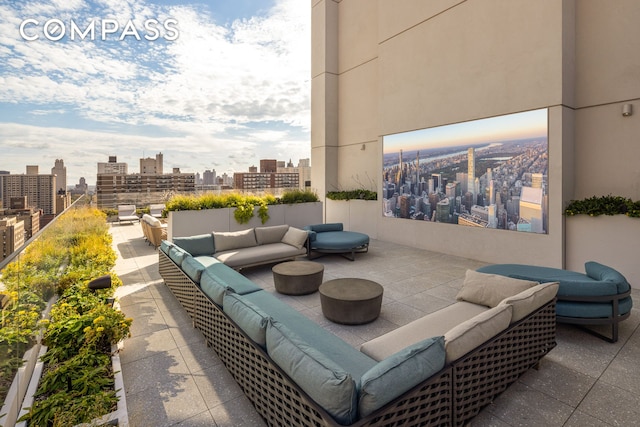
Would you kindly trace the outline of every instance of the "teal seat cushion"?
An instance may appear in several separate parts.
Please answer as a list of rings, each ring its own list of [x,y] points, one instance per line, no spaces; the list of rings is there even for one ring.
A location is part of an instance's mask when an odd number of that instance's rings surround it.
[[[167,255],[169,255],[170,248],[173,246],[174,246],[173,243],[166,240],[163,240],[160,245],[160,249]]]
[[[367,245],[369,242],[369,236],[363,233],[347,231],[328,231],[326,232],[320,232],[316,234],[315,239],[311,244],[312,249],[325,250],[349,250]]]
[[[211,265],[220,263],[218,260],[211,256],[199,256],[195,257],[191,256],[185,258],[182,263],[182,269],[184,273],[192,279],[195,283],[200,284],[201,280],[201,276],[203,272],[207,267]]]
[[[200,280],[200,286],[202,290],[213,302],[222,307],[224,294],[227,290],[242,295],[258,291],[262,289],[244,276],[231,268],[216,260],[215,262],[205,268]]]
[[[589,303],[573,301],[563,301],[561,300],[556,302],[556,312],[557,316],[591,319],[598,318],[609,318],[613,316],[613,309],[611,303]],[[619,300],[619,315],[627,314],[631,309],[633,304],[630,296]]]
[[[266,335],[267,352],[276,364],[303,390],[316,402],[322,407],[340,424],[349,425],[357,420],[357,387],[356,383],[350,374],[330,359],[317,350],[314,345],[310,345],[307,337],[303,339],[281,323],[272,319],[268,323]]]
[[[270,317],[284,324],[295,333],[313,345],[313,347],[349,373],[357,382],[363,374],[378,362],[366,355],[325,329],[267,291],[262,291],[244,295],[244,299],[254,304]]]
[[[362,376],[361,380],[358,406],[360,417],[365,417],[438,372],[444,367],[445,359],[444,336],[439,336],[420,341],[382,360]]]
[[[250,302],[245,300],[243,296],[230,292],[226,292],[223,298],[223,310],[236,325],[240,328],[257,344],[264,348],[266,343],[266,328],[269,317],[261,309]]]
[[[208,233],[204,234],[186,237],[177,237],[173,238],[173,243],[188,252],[193,256],[209,255],[213,255],[215,251],[213,234]]]
[[[185,251],[181,248],[174,245],[169,250],[169,256],[171,260],[175,262],[178,266],[182,265],[184,259],[190,255],[189,253]]]

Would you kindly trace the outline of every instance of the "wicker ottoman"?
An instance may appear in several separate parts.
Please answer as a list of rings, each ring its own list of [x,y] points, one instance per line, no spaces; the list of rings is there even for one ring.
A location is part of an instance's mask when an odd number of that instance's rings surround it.
[[[319,289],[323,314],[328,319],[334,322],[343,324],[354,325],[368,323],[374,320],[379,316],[381,307],[383,292],[383,287],[379,284],[370,280],[355,278],[333,279],[322,284]]]
[[[322,264],[310,261],[290,261],[275,265],[272,269],[276,291],[283,294],[292,295],[300,295],[309,294],[317,291],[323,279],[324,266]]]

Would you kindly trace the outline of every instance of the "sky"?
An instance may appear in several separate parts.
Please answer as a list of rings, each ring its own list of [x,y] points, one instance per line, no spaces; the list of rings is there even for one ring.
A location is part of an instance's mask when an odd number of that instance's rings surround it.
[[[168,0],[70,0],[24,1],[0,0],[0,170],[25,174],[26,165],[38,165],[41,173],[50,173],[56,159],[63,159],[67,170],[67,183],[72,186],[83,176],[91,186],[95,183],[98,162],[107,162],[110,155],[129,165],[129,173],[139,173],[139,160],[163,152],[165,173],[176,166],[183,172],[202,172],[213,168],[219,174],[245,171],[265,158],[297,162],[310,156],[310,3],[302,0],[212,0],[190,1]]]
[[[406,151],[430,147],[434,148],[514,140],[547,136],[548,113],[546,108],[528,111],[454,124],[383,136],[384,153],[393,153],[402,148]]]

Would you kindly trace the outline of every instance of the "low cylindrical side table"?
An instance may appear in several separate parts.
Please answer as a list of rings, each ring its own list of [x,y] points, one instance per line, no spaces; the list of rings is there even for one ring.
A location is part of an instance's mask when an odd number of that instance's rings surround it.
[[[319,289],[320,294],[322,311],[325,317],[333,322],[350,325],[355,325],[367,323],[375,320],[379,316],[381,307],[383,292],[383,287],[379,284],[370,280],[355,278],[343,278],[339,279],[330,280],[322,284]]]
[[[275,288],[277,292],[288,295],[303,295],[312,293],[317,291],[323,279],[324,265],[319,263],[310,261],[290,261],[275,265],[272,269]]]

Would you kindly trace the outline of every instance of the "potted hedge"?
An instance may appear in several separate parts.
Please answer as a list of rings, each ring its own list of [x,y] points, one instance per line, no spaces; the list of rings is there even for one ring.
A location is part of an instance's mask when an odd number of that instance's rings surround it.
[[[312,223],[322,221],[322,208],[316,194],[310,191],[294,190],[288,190],[279,197],[271,195],[260,196],[246,195],[235,193],[219,194],[207,193],[199,195],[177,195],[171,198],[166,204],[166,209],[168,216],[168,238],[171,239],[175,236],[186,236],[207,233],[213,231],[235,231],[260,226],[287,224],[299,227]],[[298,215],[295,211],[302,211]],[[305,205],[314,205],[310,208]]]
[[[565,250],[566,258],[565,265],[567,269],[577,271],[584,272],[584,263],[588,261],[596,261],[610,266],[618,270],[633,284],[633,278],[640,277],[640,267],[637,261],[638,239],[640,235],[640,202],[621,196],[606,195],[608,196],[594,196],[578,200],[572,200],[565,209]]]
[[[341,222],[347,230],[362,232],[373,238],[377,238],[377,218],[381,215],[380,205],[374,201],[377,201],[377,192],[361,188],[351,190],[329,191],[326,195],[327,199],[326,212],[326,222]]]

